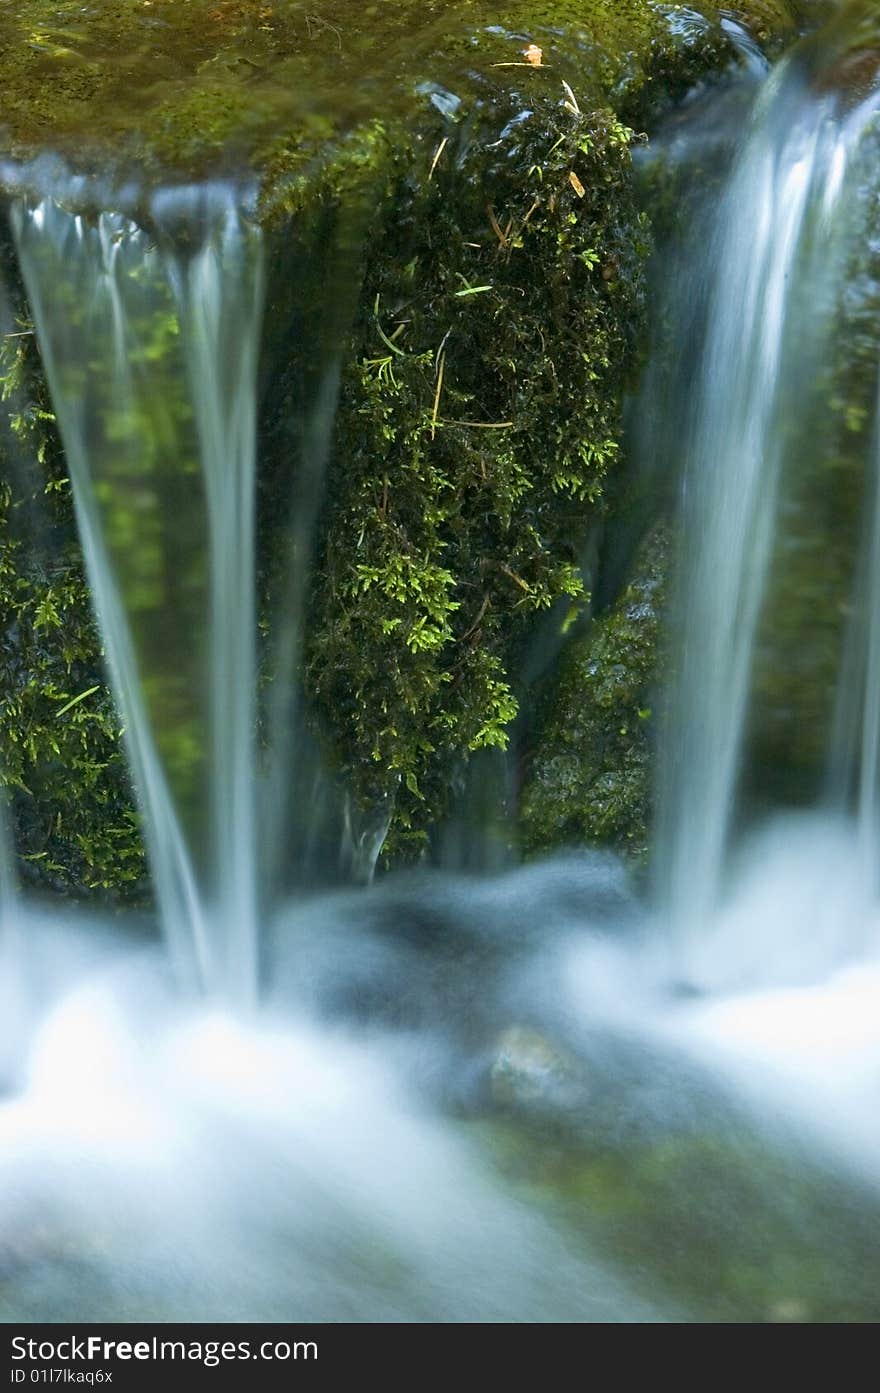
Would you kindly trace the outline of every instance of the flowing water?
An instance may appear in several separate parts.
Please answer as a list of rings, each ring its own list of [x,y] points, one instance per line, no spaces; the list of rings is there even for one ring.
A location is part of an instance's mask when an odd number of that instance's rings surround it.
[[[103,214],[92,224],[51,197],[13,203],[13,230],[69,465],[84,552],[144,818],[158,909],[183,976],[213,990],[253,1000],[256,987],[255,776],[255,573],[254,540],[257,364],[262,306],[260,232],[248,223],[238,190],[209,187],[156,195],[150,214],[150,233],[119,214]]]
[[[58,173],[27,175],[10,211],[15,244],[72,478],[80,535],[141,809],[166,955],[141,919],[61,913],[18,897],[0,828],[0,926],[7,941],[0,1079],[0,1311],[5,1319],[876,1320],[880,1262],[870,1236],[880,1211],[877,845],[880,765],[880,355],[868,347],[871,408],[849,440],[852,564],[834,571],[827,631],[831,671],[810,771],[755,791],[757,713],[777,712],[782,766],[793,768],[799,697],[775,683],[792,637],[810,659],[813,630],[783,608],[806,556],[831,554],[838,539],[811,500],[840,488],[829,413],[876,189],[877,91],[843,92],[809,45],[769,76],[750,49],[747,127],[734,137],[726,189],[667,278],[668,320],[688,344],[671,373],[649,373],[643,405],[680,454],[682,554],[675,608],[655,904],[640,901],[614,857],[583,853],[498,875],[389,877],[368,892],[281,896],[290,745],[299,729],[287,695],[268,702],[269,778],[257,753],[256,418],[266,254],[249,190],[219,183],[153,193],[146,206],[84,217]],[[308,487],[294,500],[275,669],[285,690],[296,690],[305,574],[340,371],[337,336],[315,370],[302,450]],[[391,809],[348,826],[358,878],[369,878]],[[675,148],[697,149],[705,130],[699,111],[674,134]]]
[[[707,329],[696,383],[687,382],[681,519],[680,614],[681,632],[665,749],[664,821],[661,860],[669,916],[685,958],[706,956],[705,924],[720,902],[736,812],[759,626],[771,589],[771,569],[791,470],[809,467],[795,424],[832,353],[845,274],[860,227],[857,217],[864,170],[860,157],[862,136],[873,127],[880,99],[873,93],[850,112],[842,111],[840,96],[813,92],[799,66],[785,66],[768,81],[752,118],[752,128],[729,182],[712,237],[703,254],[709,277]],[[872,693],[865,704],[864,759],[876,763],[875,699]],[[873,804],[876,776],[861,777],[861,805]],[[876,656],[866,636],[866,689],[869,694]]]

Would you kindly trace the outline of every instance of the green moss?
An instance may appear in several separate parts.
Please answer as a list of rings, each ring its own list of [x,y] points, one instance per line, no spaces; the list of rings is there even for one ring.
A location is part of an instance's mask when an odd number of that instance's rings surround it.
[[[0,781],[9,789],[25,878],[81,891],[137,892],[143,887],[144,861],[120,739],[119,723],[106,682],[79,553],[63,461],[33,335],[23,309],[0,338],[0,398],[4,428],[0,437]]]
[[[645,856],[651,819],[651,775],[655,698],[660,675],[659,648],[667,565],[667,539],[662,529],[649,539],[636,566],[635,576],[611,610],[597,619],[585,636],[572,642],[562,660],[560,672],[538,723],[521,802],[521,828],[524,847],[531,854],[562,845],[613,845],[630,856]]]
[[[313,614],[308,686],[333,725],[344,766],[364,798],[399,782],[396,832],[419,843],[444,802],[452,762],[463,753],[505,744],[516,706],[508,670],[535,617],[566,595],[577,607],[585,597],[578,562],[580,540],[597,509],[619,449],[619,393],[636,357],[642,311],[641,270],[647,234],[632,197],[630,133],[608,112],[557,114],[555,101],[510,127],[516,109],[503,103],[493,114],[496,131],[510,131],[491,156],[482,142],[451,141],[429,182],[405,178],[391,192],[388,221],[370,261],[341,405]]]

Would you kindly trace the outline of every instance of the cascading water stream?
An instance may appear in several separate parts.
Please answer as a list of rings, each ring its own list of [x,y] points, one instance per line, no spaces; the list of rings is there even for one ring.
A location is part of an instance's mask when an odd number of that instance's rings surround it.
[[[797,62],[781,66],[765,87],[702,256],[710,289],[706,335],[696,381],[682,387],[686,410],[678,615],[680,634],[666,733],[659,861],[668,916],[676,937],[680,968],[693,980],[708,982],[720,971],[709,925],[720,904],[736,815],[744,736],[750,704],[756,643],[778,539],[781,507],[790,473],[799,467],[796,428],[809,385],[818,379],[832,343],[847,262],[857,232],[856,205],[860,179],[859,152],[880,105],[874,93],[846,114],[836,93],[814,91]],[[865,703],[867,724],[876,726],[873,695]],[[693,287],[681,281],[673,293],[686,300]],[[870,759],[871,734],[865,730],[865,759]],[[879,658],[869,658],[868,669],[876,674]]]
[[[216,234],[194,255],[170,252],[165,260],[177,304],[198,435],[208,517],[210,586],[208,626],[211,637],[210,672],[210,711],[216,879],[212,888],[212,917],[223,924],[226,983],[247,982],[247,994],[253,997],[258,973],[254,732],[256,716],[255,589],[256,388],[263,293],[262,243],[258,231],[246,228],[233,199],[224,192]],[[179,194],[154,202],[153,214],[161,228],[165,217],[196,222],[204,191],[195,191],[181,210]]]
[[[67,211],[57,199],[17,200],[10,211],[18,252],[70,471],[84,554],[138,792],[160,915],[183,978],[238,1001],[253,1000],[257,976],[254,801],[255,605],[254,525],[256,373],[262,309],[262,239],[232,188],[211,187],[156,196],[151,213],[154,235],[119,214],[102,214],[93,222]]]

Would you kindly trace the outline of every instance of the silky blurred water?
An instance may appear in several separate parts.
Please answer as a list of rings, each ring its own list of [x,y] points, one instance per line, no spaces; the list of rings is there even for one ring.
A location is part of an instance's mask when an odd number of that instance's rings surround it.
[[[698,360],[681,388],[680,414],[684,425],[684,458],[678,528],[681,549],[672,680],[662,757],[660,878],[680,953],[701,957],[706,918],[719,903],[738,811],[744,740],[753,690],[756,649],[780,527],[780,478],[802,465],[803,444],[793,427],[830,356],[852,250],[862,230],[859,221],[864,173],[863,137],[875,127],[879,98],[873,93],[851,112],[841,111],[837,93],[816,93],[796,57],[774,72],[761,93],[721,203],[711,220],[711,238],[694,253],[672,293],[683,304],[705,284],[707,330]],[[870,763],[877,721],[870,702],[861,747]],[[869,690],[876,659],[869,657]]]
[[[674,623],[679,641],[665,736],[658,897],[645,893],[645,875],[608,854],[585,851],[491,876],[420,871],[383,878],[369,890],[309,893],[305,874],[282,881],[289,773],[305,574],[341,359],[334,348],[317,373],[301,512],[291,520],[291,562],[277,654],[286,689],[268,711],[277,764],[262,788],[255,739],[257,691],[254,501],[258,346],[264,306],[264,251],[249,192],[219,184],[153,195],[148,215],[77,216],[57,187],[16,194],[11,222],[73,483],[82,542],[143,816],[158,912],[108,916],[22,897],[0,837],[0,1317],[6,1320],[756,1321],[877,1319],[880,1261],[872,1235],[880,1209],[880,909],[876,892],[878,775],[876,437],[864,463],[870,499],[838,684],[821,792],[796,809],[772,798],[745,812],[740,783],[762,633],[773,623],[772,582],[801,389],[834,343],[877,99],[845,100],[814,72],[815,52],[776,71],[760,92],[696,269],[671,285],[679,326],[705,315],[705,350],[682,392],[663,399],[669,435],[683,442],[682,566]],[[366,817],[343,802],[350,859],[369,878],[391,813],[385,804]],[[764,66],[738,29],[750,93],[762,86]]]
[[[263,297],[261,232],[248,221],[242,191],[220,185],[160,192],[153,197],[149,232],[122,215],[106,213],[93,224],[52,197],[14,199],[10,217],[68,463],[86,563],[144,820],[154,892],[180,975],[222,994],[253,1000],[257,983],[255,781],[256,658],[255,559],[256,381]]]

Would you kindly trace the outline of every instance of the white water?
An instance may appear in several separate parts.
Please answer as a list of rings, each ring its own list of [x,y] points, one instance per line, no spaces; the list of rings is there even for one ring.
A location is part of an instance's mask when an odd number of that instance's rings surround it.
[[[15,1282],[13,1303],[0,1291],[0,1319],[36,1319],[55,1309],[74,1319],[355,1320],[655,1320],[673,1310],[631,1293],[624,1275],[568,1243],[565,1234],[500,1186],[478,1144],[427,1108],[405,1077],[425,1069],[433,1051],[429,1041],[396,1037],[378,1028],[365,1035],[318,1021],[296,1001],[248,1026],[210,1008],[195,1013],[177,1001],[155,952],[105,951],[103,969],[81,969],[78,983],[45,1003],[19,1094],[0,1108],[0,1229]],[[32,953],[53,955],[53,932],[35,920],[30,924]]]
[[[613,1178],[620,1148],[674,1176],[680,1164],[693,1241],[715,1245],[729,1201],[726,1162],[743,1143],[786,1155],[785,1177],[809,1232],[810,1204],[839,1205],[844,1229],[866,1183],[875,1193],[865,1222],[880,1208],[880,1138],[875,1107],[880,1051],[876,1012],[880,959],[835,971],[816,963],[817,981],[680,1001],[672,997],[651,924],[637,929],[603,868],[572,860],[481,884],[437,878],[421,887],[300,906],[278,930],[290,960],[275,967],[283,988],[258,1020],[245,1024],[220,1011],[181,1004],[156,949],[122,945],[117,928],[24,918],[26,980],[38,990],[17,1024],[21,1076],[0,1112],[0,1223],[10,1287],[0,1290],[0,1315],[7,1319],[258,1319],[643,1321],[705,1318],[702,1304],[656,1284],[667,1257],[651,1235],[659,1197],[649,1168],[642,1193]],[[545,1039],[583,1062],[587,1086],[550,1118],[548,1163],[566,1147],[566,1125],[588,1129],[578,1221],[547,1206],[540,1175],[523,1187],[496,1170],[487,1147],[495,1127],[458,1121],[434,1109],[431,1092],[481,1075],[524,1012]],[[749,934],[756,954],[780,932],[810,934],[817,907],[807,885],[797,907],[789,892],[831,843],[832,827],[783,825],[744,870],[718,929]],[[738,1221],[758,1254],[792,1195],[760,1191],[760,1207]],[[444,964],[429,943],[414,948],[412,925],[427,913],[439,932],[470,943]],[[831,1285],[866,1281],[825,1237],[819,1259]],[[826,921],[845,926],[853,909],[842,859]],[[727,1311],[733,1319],[772,1320],[774,1308],[745,1290]],[[801,1298],[798,1268],[786,1279],[784,1248],[773,1292],[781,1308]],[[524,1064],[526,1089],[539,1101],[547,1088],[541,1058]],[[501,969],[480,967],[479,944],[506,944]],[[695,1177],[687,1136],[715,1140]],[[469,1041],[481,1011],[488,1016],[488,1059]],[[371,996],[374,1004],[359,1022],[350,1005]],[[733,1120],[723,1113],[725,1088],[738,1099]]]
[[[21,1062],[22,1007],[20,974],[20,930],[17,910],[18,884],[6,821],[5,798],[0,788],[0,1018],[5,1024],[0,1036],[0,1093],[16,1074]]]
[[[852,821],[815,814],[783,817],[754,836],[733,872],[724,904],[707,920],[704,945],[696,966],[709,990],[674,1003],[667,996],[663,955],[657,949],[658,924],[651,925],[647,940],[628,953],[617,946],[574,939],[564,973],[573,1014],[641,1039],[660,1061],[666,1049],[681,1053],[733,1090],[759,1128],[786,1127],[787,1145],[821,1158],[839,1180],[854,1180],[880,1193],[880,1120],[877,1107],[880,1056],[880,905],[866,906],[859,844]],[[854,934],[864,947],[857,957],[852,954]]]

